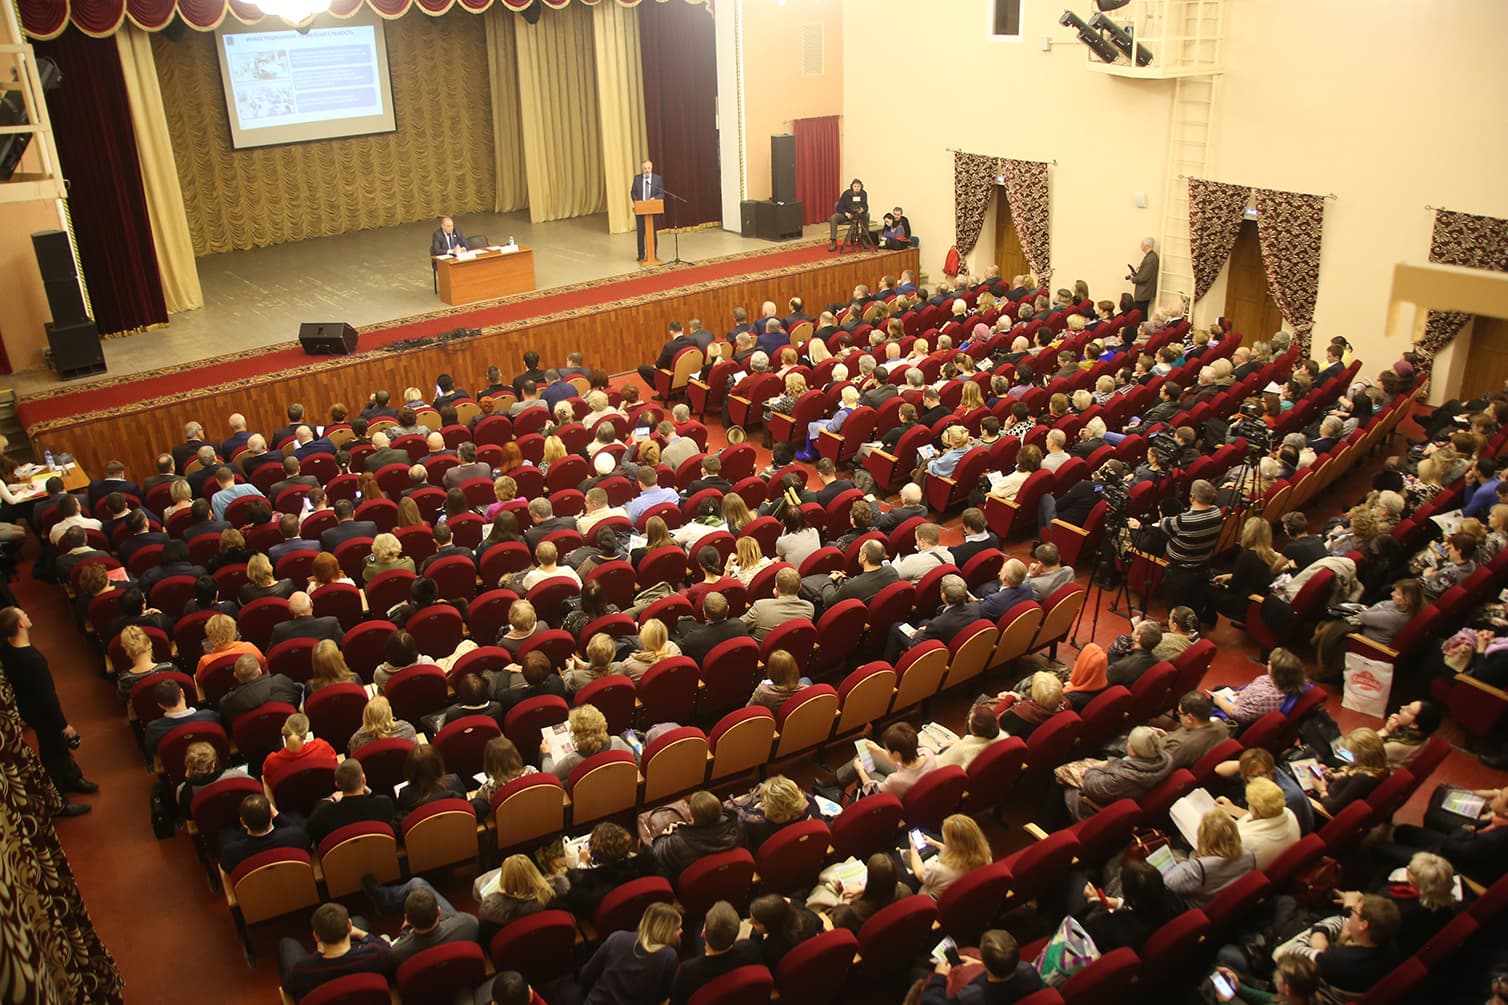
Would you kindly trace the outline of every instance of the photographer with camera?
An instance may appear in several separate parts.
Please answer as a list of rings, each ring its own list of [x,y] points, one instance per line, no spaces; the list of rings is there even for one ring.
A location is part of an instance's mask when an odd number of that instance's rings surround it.
[[[1216,489],[1208,480],[1200,479],[1193,482],[1190,491],[1190,508],[1184,512],[1163,518],[1155,526],[1167,537],[1166,552],[1168,564],[1161,586],[1162,596],[1169,607],[1184,605],[1200,610],[1205,606],[1204,597],[1210,576],[1210,562],[1223,525],[1224,513],[1215,505]],[[1139,531],[1144,526],[1140,520],[1131,517],[1126,524],[1133,531]]]

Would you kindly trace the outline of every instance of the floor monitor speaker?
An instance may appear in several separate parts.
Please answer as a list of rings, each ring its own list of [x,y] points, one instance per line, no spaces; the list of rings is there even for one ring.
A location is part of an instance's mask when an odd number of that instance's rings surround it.
[[[48,322],[45,326],[54,368],[64,380],[106,371],[106,366],[97,327],[93,321],[86,318],[81,321],[65,324]]]
[[[299,339],[307,355],[348,355],[354,352],[357,344],[357,331],[347,323],[335,323],[305,323],[300,326]]]

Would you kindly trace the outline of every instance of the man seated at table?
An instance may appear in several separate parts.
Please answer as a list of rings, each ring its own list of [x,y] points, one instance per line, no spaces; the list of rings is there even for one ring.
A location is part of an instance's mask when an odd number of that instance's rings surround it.
[[[455,227],[453,219],[447,216],[442,219],[439,226],[432,236],[431,249],[432,258],[454,254],[454,252],[467,250],[464,236],[459,229]]]

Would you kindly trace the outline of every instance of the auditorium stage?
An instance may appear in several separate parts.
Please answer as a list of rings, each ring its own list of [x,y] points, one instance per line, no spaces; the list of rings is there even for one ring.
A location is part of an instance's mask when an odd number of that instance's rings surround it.
[[[428,256],[433,220],[198,258],[205,307],[172,315],[167,327],[103,342],[111,379],[157,369],[172,361],[210,359],[234,349],[255,350],[292,341],[302,321],[347,321],[358,328],[447,309],[434,291]],[[534,224],[525,213],[465,215],[459,222],[463,232],[505,242],[510,234],[534,249],[538,291],[644,272],[635,265],[635,233],[609,234],[606,214]],[[681,257],[697,264],[731,255],[788,248],[802,242],[771,242],[720,229],[689,230],[680,236]],[[66,385],[44,367],[0,378],[0,385],[13,387],[18,395]],[[674,234],[662,234],[660,258],[668,261],[674,253]],[[808,227],[810,238],[825,236],[825,224]]]
[[[607,277],[590,276],[561,287],[456,309],[436,302],[431,285],[424,286],[421,313],[360,326],[359,353],[350,357],[307,357],[295,341],[299,321],[349,320],[352,316],[289,309],[280,339],[249,344],[237,322],[226,323],[214,345],[219,354],[193,362],[197,355],[161,341],[152,345],[151,369],[84,382],[36,387],[19,395],[19,415],[36,450],[69,451],[91,472],[113,457],[125,461],[133,475],[151,471],[156,452],[181,440],[185,421],[203,421],[211,438],[220,438],[230,411],[245,412],[254,430],[280,426],[287,402],[300,401],[317,417],[336,401],[358,408],[372,389],[387,388],[397,397],[405,386],[430,387],[437,373],[451,372],[463,386],[474,387],[489,365],[498,365],[509,377],[523,368],[519,359],[526,349],[538,350],[546,366],[563,362],[569,351],[581,350],[588,364],[618,374],[654,358],[664,340],[667,320],[699,318],[716,331],[726,331],[735,305],[755,310],[762,301],[802,296],[812,308],[848,301],[854,285],[917,267],[917,251],[827,253],[826,235],[773,245],[710,231],[682,236],[682,255],[690,259],[695,237],[734,241],[744,250],[672,268],[642,269],[624,275],[615,256],[594,266]],[[481,336],[441,343],[434,337],[460,327],[482,329]],[[171,328],[131,338],[163,340]],[[429,341],[394,351],[394,344],[416,339]],[[609,240],[627,239],[631,261],[633,235],[619,235]],[[530,239],[514,229],[521,243]]]

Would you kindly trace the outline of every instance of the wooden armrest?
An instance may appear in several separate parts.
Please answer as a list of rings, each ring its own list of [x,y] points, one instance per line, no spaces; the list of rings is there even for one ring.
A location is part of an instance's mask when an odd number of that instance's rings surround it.
[[[1468,674],[1457,674],[1454,679],[1457,683],[1473,687],[1502,701],[1508,702],[1508,692],[1487,683]]]
[[[1326,810],[1321,802],[1310,795],[1309,801],[1315,813],[1327,820],[1331,819],[1332,815]]]
[[[705,390],[710,390],[710,386],[697,378],[691,378],[689,383]]]
[[[1060,528],[1066,532],[1077,535],[1082,538],[1087,538],[1087,531],[1083,528],[1060,519],[1055,518],[1051,523],[1052,526]]]
[[[771,419],[778,418],[783,419],[790,422],[794,422],[794,418],[793,415],[776,411],[771,414]]]
[[[1039,841],[1045,840],[1050,836],[1048,832],[1034,822],[1029,821],[1023,824],[1023,828],[1034,840]]]
[[[879,456],[887,459],[893,463],[898,463],[898,456],[888,452],[879,447],[875,447],[870,450],[870,456]]]
[[[732,400],[740,402],[746,405],[751,405],[753,401],[731,393],[727,396]]]
[[[841,433],[835,433],[825,428],[820,430],[820,436],[833,439],[839,441],[840,444],[845,439]]]
[[[1399,655],[1398,651],[1360,633],[1349,633],[1347,637],[1348,643],[1352,643],[1375,654],[1374,658],[1390,661],[1395,660]]]
[[[1250,602],[1254,602],[1261,605],[1266,599],[1266,595],[1257,593],[1248,594],[1248,599]]]

